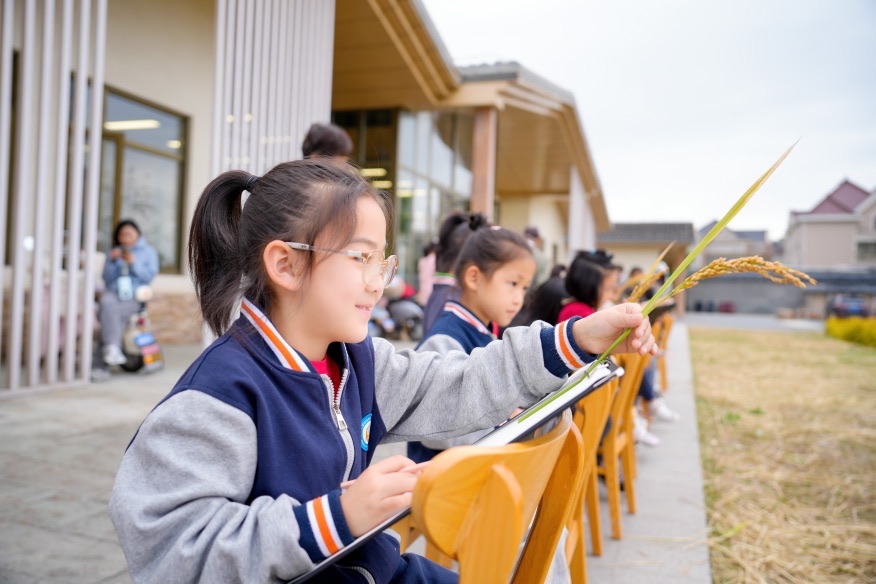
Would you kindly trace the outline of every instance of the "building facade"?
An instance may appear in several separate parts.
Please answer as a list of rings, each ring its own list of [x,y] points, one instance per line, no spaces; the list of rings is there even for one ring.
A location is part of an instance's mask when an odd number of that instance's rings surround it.
[[[333,121],[348,130],[355,142],[354,162],[376,187],[389,191],[396,204],[396,221],[390,236],[407,278],[412,278],[423,245],[434,236],[441,218],[452,209],[480,211],[507,227],[520,231],[528,224],[540,225],[549,257],[564,262],[572,249],[594,247],[596,232],[609,227],[604,200],[572,95],[515,63],[456,68],[419,0],[193,0],[189,2],[116,0],[3,0],[0,45],[0,222],[5,228],[0,250],[3,260],[0,395],[88,382],[94,348],[94,307],[103,255],[110,247],[111,229],[120,218],[135,218],[160,255],[161,273],[154,282],[150,314],[162,342],[198,342],[201,328],[185,263],[188,222],[203,187],[217,174],[232,167],[260,174],[279,162],[299,158],[301,142],[310,123]]]
[[[796,267],[847,270],[876,268],[876,191],[869,192],[846,180],[829,193],[810,211],[791,213],[784,245],[784,262]]]

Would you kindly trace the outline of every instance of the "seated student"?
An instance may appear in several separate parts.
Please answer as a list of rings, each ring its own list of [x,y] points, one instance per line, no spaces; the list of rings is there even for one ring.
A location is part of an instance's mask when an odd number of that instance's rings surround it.
[[[428,333],[415,349],[419,352],[433,351],[443,354],[453,351],[462,351],[469,354],[476,348],[485,347],[497,338],[499,328],[507,326],[522,307],[524,297],[536,272],[536,261],[526,240],[518,234],[504,228],[491,228],[483,215],[474,215],[470,221],[471,234],[460,252],[456,274],[461,290],[460,301],[448,300],[443,311]],[[418,463],[429,460],[441,451],[454,446],[471,444],[490,430],[481,430],[450,439],[437,439],[408,443],[407,456]]]
[[[554,325],[559,322],[559,314],[564,305],[571,300],[565,284],[565,276],[552,276],[532,292],[532,288],[526,298],[524,309],[512,320],[512,326],[527,326],[538,320]]]
[[[374,448],[381,442],[449,438],[502,423],[517,406],[527,406],[559,387],[570,372],[589,363],[628,327],[635,330],[617,349],[645,354],[657,349],[640,306],[631,303],[553,327],[543,323],[508,330],[502,339],[470,354],[398,351],[386,340],[367,336],[370,312],[397,268],[398,257],[385,255],[391,208],[389,199],[352,170],[328,161],[306,160],[282,163],[260,178],[238,170],[225,172],[206,187],[192,217],[188,257],[204,322],[220,337],[198,357],[165,398],[148,414],[127,448],[116,476],[109,510],[134,582],[280,582],[297,577],[410,504],[417,479],[410,460],[401,455],[371,464]],[[457,575],[421,557],[399,552],[397,539],[381,533],[320,574],[312,582],[457,582]],[[241,207],[243,190],[251,194]]]
[[[457,211],[448,215],[442,223],[439,231],[437,245],[435,251],[436,257],[432,291],[424,308],[423,327],[424,334],[428,333],[435,321],[443,311],[445,303],[450,300],[458,300],[460,296],[460,291],[455,274],[458,256],[463,246],[472,232],[471,225],[486,221],[486,217],[480,214],[469,214]]]
[[[135,290],[140,286],[150,284],[159,270],[159,260],[156,250],[149,245],[135,222],[131,220],[123,220],[118,223],[113,234],[113,247],[107,256],[103,272],[105,288],[100,297],[98,314],[103,360],[107,365],[120,365],[128,361],[122,350],[122,337],[129,318],[140,310],[141,305],[134,297]]]
[[[589,259],[587,252],[579,252],[569,266],[565,281],[566,288],[573,300],[565,304],[560,311],[558,318],[562,321],[574,316],[586,317],[594,314],[607,298],[608,292],[603,286],[606,272],[603,268]]]

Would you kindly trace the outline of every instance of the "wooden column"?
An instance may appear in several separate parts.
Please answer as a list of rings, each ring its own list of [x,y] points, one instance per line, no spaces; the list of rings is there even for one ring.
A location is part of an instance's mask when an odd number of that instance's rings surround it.
[[[481,212],[492,221],[494,213],[497,139],[498,115],[497,110],[491,107],[484,107],[475,109],[473,136],[472,171],[473,179],[471,205],[471,212]]]

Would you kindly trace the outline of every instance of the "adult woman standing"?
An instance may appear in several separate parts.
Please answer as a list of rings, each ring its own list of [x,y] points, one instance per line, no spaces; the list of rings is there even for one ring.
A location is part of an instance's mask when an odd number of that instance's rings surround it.
[[[140,303],[134,299],[134,291],[140,286],[149,284],[158,272],[159,264],[157,252],[146,241],[136,223],[131,220],[121,220],[116,227],[113,236],[114,246],[108,255],[103,272],[105,289],[100,298],[98,318],[101,326],[100,336],[103,349],[103,361],[108,365],[121,365],[127,361],[121,346],[124,329],[130,317],[140,309]]]

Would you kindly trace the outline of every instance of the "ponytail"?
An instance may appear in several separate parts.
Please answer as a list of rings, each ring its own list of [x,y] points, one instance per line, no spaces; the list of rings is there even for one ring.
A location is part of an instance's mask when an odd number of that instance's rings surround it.
[[[490,224],[487,217],[480,213],[469,214],[457,211],[450,214],[443,222],[439,230],[438,242],[436,250],[436,271],[451,273],[456,271],[458,257],[464,245],[473,232],[482,227]]]
[[[206,187],[194,211],[189,236],[188,257],[191,275],[204,321],[216,335],[220,335],[229,327],[233,312],[240,297],[242,276],[238,257],[242,193],[247,186],[251,175],[243,171],[227,171],[215,179]]]

